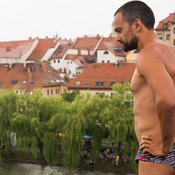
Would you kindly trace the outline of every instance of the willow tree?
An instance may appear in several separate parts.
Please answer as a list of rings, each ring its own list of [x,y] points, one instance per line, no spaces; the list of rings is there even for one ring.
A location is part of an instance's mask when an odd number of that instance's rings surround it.
[[[12,127],[13,132],[15,132],[17,136],[17,146],[20,150],[25,151],[32,150],[32,153],[36,159],[37,155],[38,145],[38,138],[42,137],[41,136],[41,124],[39,118],[39,107],[43,97],[40,91],[36,90],[35,92],[34,90],[34,95],[27,95],[23,94],[18,97],[19,98],[18,105],[19,106],[18,111],[14,112],[13,115],[13,116],[10,121],[11,129]]]
[[[17,110],[18,112],[18,95],[13,92],[14,91],[6,90],[1,90],[0,93],[0,142],[4,144],[5,150],[8,151],[10,150],[11,141],[10,140],[10,135],[12,131],[12,129],[10,125],[10,121],[13,116],[13,115]]]
[[[118,142],[119,144],[119,148],[121,148],[121,143],[124,142],[126,143],[125,153],[131,155],[131,161],[135,166],[134,157],[136,153],[137,145],[138,147],[137,142],[134,130],[134,125],[133,104],[133,97],[130,91],[130,85],[129,83],[125,83],[123,84],[119,84],[114,86],[113,88],[116,92],[114,96],[112,96],[110,100],[109,98],[107,104],[109,105],[105,108],[104,113],[105,117],[104,118],[106,125],[109,131],[109,138],[111,141]]]
[[[105,128],[103,123],[102,122],[101,117],[101,113],[103,113],[103,110],[105,106],[104,103],[103,99],[99,96],[93,96],[88,93],[85,95],[81,94],[75,98],[75,100],[71,103],[70,108],[70,115],[67,121],[65,128],[64,146],[67,150],[67,154],[65,154],[65,164],[68,169],[73,169],[77,167],[78,167],[82,151],[83,151],[83,135],[86,134],[92,135],[92,149],[90,154],[92,160],[96,161],[97,154],[96,153],[101,147],[101,146],[103,135]]]

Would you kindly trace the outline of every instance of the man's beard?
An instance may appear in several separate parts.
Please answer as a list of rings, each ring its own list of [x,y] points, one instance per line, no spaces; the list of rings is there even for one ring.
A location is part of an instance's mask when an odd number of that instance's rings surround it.
[[[138,39],[135,35],[130,42],[126,42],[120,41],[120,42],[123,46],[123,50],[126,52],[132,50],[137,49]]]

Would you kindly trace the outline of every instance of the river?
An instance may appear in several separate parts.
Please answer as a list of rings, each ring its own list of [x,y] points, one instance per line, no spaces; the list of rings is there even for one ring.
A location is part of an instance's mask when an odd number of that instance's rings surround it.
[[[116,175],[117,174],[112,173],[106,173],[94,171],[93,172],[89,171],[74,171],[68,172],[63,169],[65,168],[59,167],[51,167],[47,166],[43,167],[39,165],[32,164],[20,163],[7,163],[1,162],[0,165],[0,175],[107,175]],[[118,173],[117,175],[120,175]]]

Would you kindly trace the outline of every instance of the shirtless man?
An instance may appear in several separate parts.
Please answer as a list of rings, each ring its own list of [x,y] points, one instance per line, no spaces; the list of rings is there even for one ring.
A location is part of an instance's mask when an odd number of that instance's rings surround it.
[[[155,21],[154,15],[151,9],[144,3],[140,1],[130,1],[117,10],[114,16],[113,28],[117,34],[117,41],[121,43],[125,52],[126,51],[137,49],[139,53],[135,61],[136,67],[131,83],[131,89],[134,95],[134,104],[135,126],[135,132],[140,146],[136,158],[139,163],[139,175],[175,175],[175,49],[159,40],[153,30]]]

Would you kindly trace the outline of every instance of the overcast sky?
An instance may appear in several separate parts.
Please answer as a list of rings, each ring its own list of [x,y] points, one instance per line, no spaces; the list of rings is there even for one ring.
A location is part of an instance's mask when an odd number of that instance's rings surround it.
[[[29,37],[36,37],[43,38],[47,36],[51,38],[57,34],[63,38],[74,39],[77,37],[80,37],[84,35],[94,35],[99,34],[105,36],[109,36],[111,30],[111,26],[113,19],[113,15],[118,8],[128,0],[0,0],[0,41],[21,40],[25,40]],[[175,11],[175,0],[142,0],[146,3],[151,7],[155,14],[156,22],[156,26],[159,21],[163,19]]]

